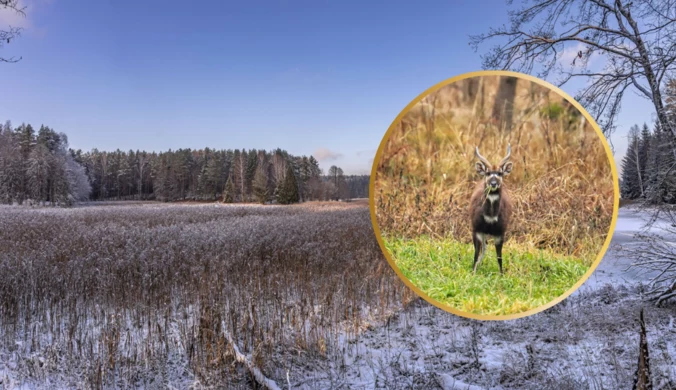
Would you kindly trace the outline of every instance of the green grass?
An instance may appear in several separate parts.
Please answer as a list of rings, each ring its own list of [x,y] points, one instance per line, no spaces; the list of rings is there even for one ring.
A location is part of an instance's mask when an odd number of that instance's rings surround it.
[[[500,275],[493,243],[489,242],[486,254],[478,267],[476,274],[472,273],[473,257],[474,249],[472,244],[465,244],[450,240],[435,240],[425,235],[413,240],[393,238],[384,238],[384,242],[398,268],[413,284],[434,300],[446,304],[463,312],[484,315],[503,315],[519,313],[539,307],[550,302],[564,293],[580,280],[589,267],[583,259],[520,247],[515,243],[507,242],[503,248],[503,263],[504,275]]]

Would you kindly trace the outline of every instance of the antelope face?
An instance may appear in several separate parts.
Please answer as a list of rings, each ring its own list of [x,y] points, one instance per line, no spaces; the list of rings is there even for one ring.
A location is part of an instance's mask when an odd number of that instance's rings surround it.
[[[503,168],[495,170],[488,170],[479,173],[484,175],[486,185],[491,191],[495,191],[499,189],[502,184],[504,173]]]
[[[476,163],[476,171],[484,177],[485,183],[490,192],[495,192],[501,187],[504,177],[508,175],[511,171],[513,166],[512,162],[508,162],[511,152],[511,145],[508,145],[507,155],[503,159],[497,167],[489,163],[484,157],[480,155],[477,146],[475,152],[476,156],[480,161]]]

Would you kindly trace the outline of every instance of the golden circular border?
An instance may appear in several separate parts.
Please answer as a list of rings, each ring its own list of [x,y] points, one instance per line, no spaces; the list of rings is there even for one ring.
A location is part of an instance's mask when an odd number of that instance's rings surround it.
[[[616,226],[619,208],[619,181],[615,161],[609,145],[599,126],[591,116],[580,104],[564,91],[548,82],[520,72],[492,70],[465,73],[442,81],[424,91],[406,106],[394,120],[383,137],[375,155],[372,166],[369,187],[369,205],[371,220],[378,243],[387,261],[404,284],[429,303],[443,310],[462,317],[478,320],[510,320],[526,317],[540,312],[552,307],[567,298],[584,284],[596,269],[607,251],[613,236]],[[445,86],[461,80],[481,76],[510,76],[531,81],[557,93],[580,111],[596,132],[604,147],[610,164],[614,183],[614,202],[612,219],[604,245],[587,272],[565,293],[544,305],[524,312],[499,316],[495,315],[483,315],[465,312],[456,309],[447,304],[436,301],[422,291],[403,275],[393,260],[383,241],[376,217],[375,208],[375,178],[377,167],[382,157],[384,147],[396,125],[409,111],[413,107],[428,95]]]

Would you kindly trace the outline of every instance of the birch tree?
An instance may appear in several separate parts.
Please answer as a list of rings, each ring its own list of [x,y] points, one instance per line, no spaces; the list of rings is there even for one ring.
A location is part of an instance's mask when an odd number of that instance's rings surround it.
[[[144,174],[148,165],[148,155],[145,151],[140,153],[138,150],[136,154],[137,158],[138,184],[138,195],[140,200],[143,196],[143,186]]]
[[[532,74],[545,79],[550,79],[558,85],[563,86],[575,79],[582,79],[587,84],[574,96],[597,121],[607,136],[613,131],[624,95],[629,91],[635,92],[652,103],[661,126],[676,135],[676,129],[666,112],[662,90],[669,74],[676,69],[676,0],[564,0],[560,1],[544,0],[523,0],[519,6],[509,11],[509,25],[491,29],[486,33],[470,36],[470,45],[476,50],[486,42],[497,42],[482,58],[484,68],[512,70]],[[589,62],[593,58],[602,58],[604,63],[599,71]]]
[[[268,178],[268,172],[267,167],[263,164],[259,164],[256,169],[252,184],[252,188],[253,194],[258,202],[262,204],[266,203],[268,199],[269,195]]]
[[[66,169],[70,196],[76,201],[84,201],[89,199],[91,187],[83,166],[78,163],[70,156],[68,155]]]

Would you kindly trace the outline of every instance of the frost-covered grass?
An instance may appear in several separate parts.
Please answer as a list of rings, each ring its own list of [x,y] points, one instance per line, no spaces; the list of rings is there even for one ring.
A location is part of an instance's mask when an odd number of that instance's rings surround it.
[[[337,355],[344,342],[397,309],[412,298],[412,293],[399,281],[382,257],[365,207],[333,202],[286,206],[175,205],[141,202],[134,204],[112,203],[67,209],[0,207],[0,363],[0,387],[38,383],[47,388],[151,387],[225,386],[246,385],[251,380],[240,364],[234,364],[233,351],[227,336],[231,336],[240,351],[268,376],[284,384],[288,373],[293,382],[299,379],[298,372],[309,359],[324,360]]]
[[[231,335],[243,353],[282,388],[305,389],[407,389],[414,388],[437,389],[630,389],[638,354],[638,311],[644,307],[655,389],[676,389],[676,308],[672,302],[661,308],[644,299],[641,285],[622,286],[614,275],[614,287],[583,288],[559,305],[530,317],[509,321],[478,322],[451,315],[413,297],[387,265],[373,236],[366,206],[331,202],[293,206],[167,205],[149,202],[109,202],[70,209],[0,207],[0,389],[63,389],[118,388],[153,389],[256,388],[242,365],[235,362],[225,334]],[[488,256],[481,265],[490,267],[495,258]]]
[[[526,248],[513,243],[503,248],[503,276],[499,271],[494,247],[489,244],[486,254],[477,269],[476,275],[472,272],[474,250],[473,245],[449,240],[435,240],[425,235],[419,238],[410,240],[398,239],[385,239],[386,246],[398,268],[413,284],[435,300],[448,305],[463,312],[485,315],[502,315],[520,313],[546,304],[563,294],[579,281],[588,269],[588,261],[545,251]]]
[[[606,286],[596,289],[584,290],[554,307],[532,316],[510,321],[474,321],[452,315],[419,300],[390,318],[385,326],[370,329],[357,338],[345,352],[344,364],[318,367],[308,371],[306,375],[316,389],[330,388],[342,382],[346,388],[431,389],[509,390],[514,389],[542,390],[615,389],[631,389],[638,358],[639,335],[638,312],[644,307],[645,313],[653,389],[676,390],[676,304],[658,307],[643,299],[641,286]]]

